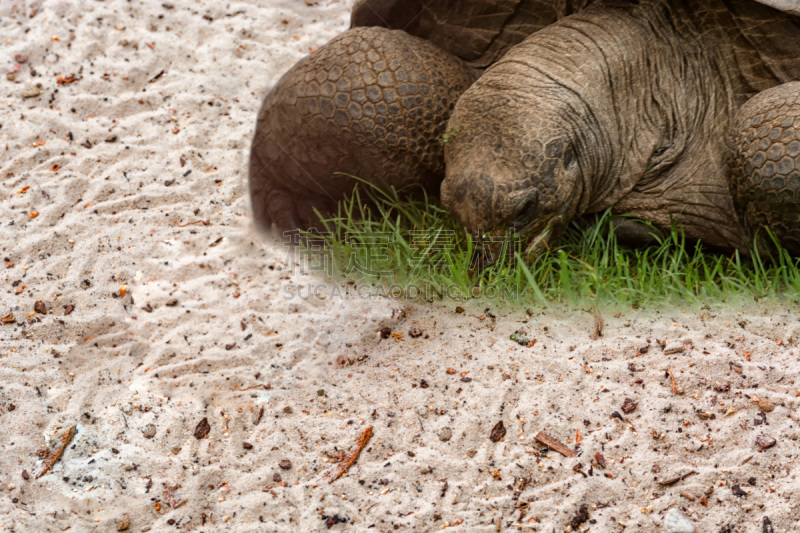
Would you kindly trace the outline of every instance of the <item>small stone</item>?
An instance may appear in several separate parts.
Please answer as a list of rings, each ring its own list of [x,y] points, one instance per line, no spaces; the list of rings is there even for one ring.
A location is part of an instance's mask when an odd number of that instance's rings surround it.
[[[39,96],[41,92],[40,88],[35,85],[27,85],[23,90],[21,94],[24,99],[33,98]]]
[[[147,424],[143,429],[142,432],[145,438],[150,439],[154,438],[156,434],[156,429],[155,425],[151,424]]]
[[[762,450],[770,448],[777,444],[777,440],[765,434],[760,434],[756,439],[756,443],[758,447]]]
[[[182,448],[179,446],[174,446],[171,450],[171,451],[173,454],[174,455],[178,455],[180,452]]]
[[[411,327],[408,333],[410,337],[414,338],[418,338],[422,336],[423,334],[422,330],[421,330],[417,327]]]
[[[282,459],[279,464],[280,468],[284,470],[288,470],[292,468],[292,464],[290,460],[286,459]]]
[[[177,306],[179,302],[178,301],[177,299],[169,299],[171,300],[167,301],[165,305],[169,307],[173,307]]]
[[[664,526],[667,532],[668,533],[695,533],[695,528],[693,522],[683,515],[679,510],[672,508],[666,514],[664,520]]]
[[[293,408],[290,406],[288,405],[284,407],[283,412],[286,414],[292,414],[293,412]]]
[[[496,443],[503,439],[506,433],[506,429],[505,428],[502,419],[494,426],[490,434],[490,440]]]
[[[243,444],[242,444],[244,449],[249,450],[253,448],[253,446],[251,443],[247,442],[243,442]]]
[[[282,482],[282,478],[280,474],[278,473],[274,473],[272,478],[273,482],[278,483]]]
[[[760,399],[758,403],[759,408],[765,413],[767,413],[771,412],[775,409],[775,405],[772,401],[765,399]]]
[[[638,403],[630,398],[626,398],[623,403],[622,409],[625,414],[629,414],[633,412],[637,407]]]
[[[732,485],[731,489],[733,494],[738,497],[745,497],[749,495],[746,491],[742,490],[740,486],[737,484],[733,485]]]
[[[684,346],[682,342],[673,342],[666,345],[664,349],[664,354],[668,354],[666,355],[681,353],[684,351]]]
[[[30,479],[30,476],[27,470],[23,470],[21,474],[23,479],[27,481],[28,480]]]
[[[391,336],[392,332],[391,328],[386,327],[382,327],[379,332],[380,334],[381,339],[387,339]]]
[[[438,433],[438,437],[441,441],[446,442],[448,442],[452,437],[452,432],[451,428],[447,427],[441,429]]]
[[[126,517],[122,517],[117,523],[117,530],[120,531],[125,531],[129,529],[130,525],[130,520]]]
[[[45,315],[47,314],[47,310],[45,304],[40,301],[36,301],[34,305],[34,311],[40,314]]]
[[[455,308],[455,312],[459,314],[461,314],[465,312],[465,310],[463,307],[459,306]]]
[[[197,425],[195,429],[194,434],[195,438],[199,440],[205,438],[209,433],[211,428],[207,418],[203,418]]]

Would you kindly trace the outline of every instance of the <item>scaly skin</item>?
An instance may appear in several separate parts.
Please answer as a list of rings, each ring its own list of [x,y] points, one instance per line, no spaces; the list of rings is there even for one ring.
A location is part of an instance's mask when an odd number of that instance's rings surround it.
[[[730,135],[730,153],[728,161],[731,178],[731,187],[739,216],[750,234],[761,228],[769,228],[787,249],[794,254],[800,254],[800,82],[790,82],[762,92],[751,99],[740,109],[732,125]]]
[[[418,186],[435,195],[444,172],[442,137],[451,111],[457,99],[476,78],[476,74],[456,58],[445,53],[428,42],[401,32],[378,28],[354,28],[329,43],[294,67],[281,79],[262,105],[251,150],[249,181],[252,206],[257,223],[267,229],[273,224],[284,230],[307,228],[316,221],[314,209],[329,213],[355,186],[354,176],[384,188]]]

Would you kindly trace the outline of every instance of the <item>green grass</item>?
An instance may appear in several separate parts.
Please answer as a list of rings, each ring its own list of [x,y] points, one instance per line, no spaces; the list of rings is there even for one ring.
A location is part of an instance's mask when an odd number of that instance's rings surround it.
[[[341,202],[336,216],[320,217],[324,231],[315,239],[317,256],[323,248],[330,274],[353,285],[373,287],[376,291],[409,298],[440,299],[490,299],[508,303],[586,305],[623,305],[637,308],[668,304],[697,305],[726,302],[735,303],[766,299],[797,300],[800,295],[800,259],[793,258],[778,246],[772,246],[770,258],[754,252],[750,258],[734,253],[725,255],[708,251],[699,243],[689,243],[675,227],[667,236],[656,237],[657,243],[647,248],[629,248],[618,243],[613,230],[613,216],[608,212],[598,217],[586,227],[573,223],[561,238],[558,246],[533,256],[525,253],[523,244],[512,242],[492,264],[475,262],[481,255],[470,235],[461,228],[453,216],[431,199],[412,201],[400,199],[396,192],[387,193],[364,187],[356,190],[349,200]]]

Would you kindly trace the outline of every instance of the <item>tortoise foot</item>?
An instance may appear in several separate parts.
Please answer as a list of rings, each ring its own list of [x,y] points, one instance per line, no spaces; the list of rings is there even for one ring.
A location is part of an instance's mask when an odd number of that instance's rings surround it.
[[[249,177],[251,202],[257,223],[266,228],[276,225],[280,230],[305,229],[317,219],[315,208],[324,214],[336,208],[336,203],[349,195],[357,183],[356,177],[385,189],[399,189],[415,185],[435,194],[444,175],[444,156],[441,142],[450,113],[460,95],[475,80],[475,73],[459,60],[428,42],[402,32],[378,28],[355,28],[344,33],[301,61],[284,76],[266,98],[260,111],[251,150]]]
[[[733,122],[729,140],[730,152],[728,162],[731,178],[731,190],[739,217],[746,228],[754,234],[763,228],[769,228],[784,248],[793,254],[800,254],[800,82],[790,82],[761,92],[749,100],[738,113]]]

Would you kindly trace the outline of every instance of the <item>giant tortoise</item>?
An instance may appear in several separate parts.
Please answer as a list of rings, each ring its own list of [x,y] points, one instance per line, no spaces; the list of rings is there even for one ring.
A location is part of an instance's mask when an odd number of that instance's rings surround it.
[[[434,192],[479,241],[514,231],[535,247],[555,240],[572,218],[612,208],[663,228],[677,222],[688,236],[720,248],[748,251],[759,228],[769,227],[791,253],[800,254],[800,81],[800,6],[793,0],[362,0],[353,7],[352,28],[295,65],[268,94],[260,111],[250,157],[249,181],[254,217],[261,227],[302,228],[314,223],[314,211],[330,212],[356,185],[353,175],[381,187]],[[629,239],[646,238],[645,225],[626,225]]]

